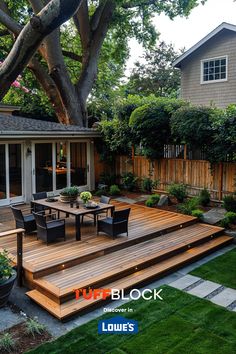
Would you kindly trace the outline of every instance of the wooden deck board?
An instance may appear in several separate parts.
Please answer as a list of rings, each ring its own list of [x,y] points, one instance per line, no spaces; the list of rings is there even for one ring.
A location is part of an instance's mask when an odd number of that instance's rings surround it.
[[[106,235],[101,234],[97,237],[95,228],[91,219],[85,218],[85,224],[82,228],[82,241],[76,241],[75,237],[74,218],[70,218],[66,219],[66,223],[67,241],[59,241],[49,245],[48,246],[40,240],[36,240],[36,236],[27,236],[24,238],[23,253],[23,267],[30,272],[39,272],[50,267],[65,264],[76,259],[100,252],[104,252],[110,248],[114,247],[137,240],[141,237],[162,231],[165,231],[167,227],[177,227],[181,224],[194,222],[195,218],[188,216],[161,210],[153,209],[138,205],[129,205],[131,208],[131,212],[129,224],[129,237],[124,236],[120,236],[113,240]],[[0,248],[7,248],[12,255],[16,255],[16,236],[10,236],[0,240]],[[121,209],[127,207],[127,204],[113,201],[116,209]]]

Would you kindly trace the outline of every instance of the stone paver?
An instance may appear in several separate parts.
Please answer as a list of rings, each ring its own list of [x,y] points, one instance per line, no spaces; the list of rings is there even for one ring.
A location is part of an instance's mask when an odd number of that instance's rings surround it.
[[[129,198],[125,197],[119,197],[114,199],[118,200],[117,201],[131,204],[135,204],[136,202],[136,200],[134,199]]]
[[[201,278],[188,274],[184,276],[169,284],[171,286],[176,288],[180,290],[182,290],[199,281]]]
[[[228,288],[226,288],[221,292],[212,298],[211,297],[211,302],[212,302],[221,306],[226,307],[227,307],[235,301],[236,301],[236,290]]]
[[[6,330],[7,329],[24,321],[25,320],[24,317],[20,316],[19,314],[13,313],[11,309],[7,307],[4,307],[0,309],[0,331]]]
[[[202,218],[206,223],[214,225],[215,224],[220,221],[224,218],[224,213],[225,215],[226,211],[224,208],[217,207],[219,208],[213,208],[209,211],[205,213],[204,213]]]
[[[213,282],[211,281],[205,281],[188,291],[188,293],[199,297],[202,298],[206,297],[207,296],[211,293],[217,289],[221,287],[221,285]]]

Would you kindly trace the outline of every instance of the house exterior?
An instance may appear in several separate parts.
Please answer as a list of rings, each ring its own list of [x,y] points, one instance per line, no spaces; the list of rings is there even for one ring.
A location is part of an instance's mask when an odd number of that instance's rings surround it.
[[[26,118],[17,116],[7,115],[0,113],[0,206],[24,202],[29,202],[32,198],[32,193],[45,191],[58,194],[61,189],[67,186],[74,185],[80,186],[81,190],[90,190],[94,189],[94,138],[98,137],[99,133],[96,129],[80,128],[77,126],[67,126],[57,123]]]
[[[228,23],[223,23],[174,61],[173,65],[181,70],[181,98],[188,101],[196,105],[206,105],[204,106],[214,105],[220,108],[224,108],[231,104],[236,104],[236,26]]]

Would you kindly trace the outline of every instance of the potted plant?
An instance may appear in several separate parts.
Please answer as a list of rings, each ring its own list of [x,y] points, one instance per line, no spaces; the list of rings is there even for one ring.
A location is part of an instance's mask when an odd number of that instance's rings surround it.
[[[13,268],[12,265],[12,261],[7,251],[3,250],[0,254],[0,308],[2,307],[6,304],[9,297],[15,281],[16,277],[16,272]]]
[[[88,202],[92,199],[92,195],[89,191],[85,191],[81,193],[80,196],[80,197],[84,204],[88,204]]]
[[[78,187],[74,186],[72,187],[67,187],[63,189],[60,193],[60,200],[63,202],[68,203],[75,202],[77,199],[79,192],[79,191]]]

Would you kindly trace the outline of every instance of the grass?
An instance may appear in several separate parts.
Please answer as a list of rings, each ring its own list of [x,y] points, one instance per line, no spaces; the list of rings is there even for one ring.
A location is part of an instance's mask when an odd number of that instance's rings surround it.
[[[52,342],[45,344],[28,353],[41,354],[64,353],[70,354],[75,353],[86,354],[92,352],[96,354],[134,354],[138,353],[149,354],[227,354],[236,352],[236,313],[231,312],[209,302],[168,286],[163,286],[162,296],[164,300],[162,301],[155,300],[149,301],[138,300],[129,303],[128,307],[133,308],[134,312],[123,315],[128,318],[137,320],[139,325],[139,333],[135,335],[97,335],[97,329],[98,319],[92,321],[71,331],[65,335]],[[116,316],[113,314],[105,314],[102,318],[110,318]],[[127,307],[126,303],[123,307]]]
[[[222,255],[195,269],[191,273],[191,274],[202,278],[208,280],[215,281],[213,282],[219,283],[227,287],[230,287],[236,289],[236,247],[234,249]]]

